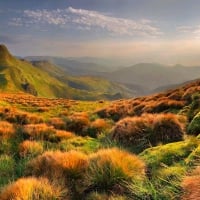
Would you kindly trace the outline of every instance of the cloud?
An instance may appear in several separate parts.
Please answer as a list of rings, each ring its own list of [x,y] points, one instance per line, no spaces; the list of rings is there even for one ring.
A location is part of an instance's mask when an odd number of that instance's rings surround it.
[[[66,9],[46,10],[45,9],[41,10],[24,10],[24,16],[20,18],[16,18],[12,20],[11,24],[14,25],[19,26],[23,25],[27,26],[40,25],[53,25],[61,27],[59,28],[71,27],[75,27],[78,29],[87,31],[94,30],[102,30],[107,32],[112,35],[116,35],[139,36],[147,36],[156,37],[162,35],[162,33],[159,28],[156,27],[152,21],[148,20],[140,20],[136,21],[131,19],[120,18],[108,15],[100,12],[82,9],[77,9],[70,7]]]
[[[178,33],[180,33],[189,35],[196,39],[200,39],[200,25],[196,25],[198,26],[181,26],[176,29],[180,32]]]

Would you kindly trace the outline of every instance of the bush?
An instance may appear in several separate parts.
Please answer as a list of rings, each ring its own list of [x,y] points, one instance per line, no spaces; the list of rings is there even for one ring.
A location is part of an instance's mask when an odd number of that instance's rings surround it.
[[[63,119],[58,117],[54,117],[50,119],[49,122],[50,124],[54,126],[54,128],[64,130],[66,129],[66,125]]]
[[[43,151],[43,147],[40,142],[25,140],[27,141],[22,141],[24,142],[20,143],[19,148],[19,154],[21,157],[32,156],[30,157],[34,156],[38,156],[37,155],[42,153]]]
[[[103,119],[95,119],[97,120],[93,121],[87,129],[86,132],[87,130],[87,135],[91,136],[92,137],[98,137],[96,136],[102,132],[102,131],[106,130],[109,126],[107,122]]]
[[[55,129],[51,126],[46,125],[48,124],[43,123],[41,124],[29,124],[24,126],[23,128],[24,134],[28,136],[28,137],[32,139],[45,140],[53,140],[55,137]]]
[[[0,121],[0,138],[2,139],[6,139],[11,137],[15,134],[15,130],[13,126],[14,125],[6,121]]]
[[[61,179],[72,180],[81,178],[88,165],[88,159],[86,155],[80,152],[75,151],[65,152],[55,151],[57,152],[46,152],[43,154],[37,157],[31,161],[30,162],[27,167],[27,174],[30,175],[40,176],[44,176],[50,179],[51,180],[57,179]]]
[[[108,192],[110,190],[114,189],[114,187],[123,183],[123,181],[130,181],[134,179],[140,179],[144,178],[145,172],[145,164],[136,156],[125,151],[117,149],[118,148],[114,148],[112,149],[104,149],[100,150],[96,153],[95,153],[90,156],[88,174],[89,179],[93,188],[97,190],[103,190]]]
[[[88,166],[88,159],[86,155],[80,152],[75,151],[65,152],[65,153],[57,151],[58,152],[45,152],[43,155],[39,156],[33,160],[27,165],[26,174],[31,175],[38,177],[42,176],[47,178],[52,181],[58,183],[56,184],[61,185],[64,187],[68,187],[70,191],[70,195],[75,199],[81,199],[80,195],[81,195],[83,187],[83,179],[84,173],[86,170]]]
[[[152,145],[156,145],[159,143],[168,143],[178,141],[183,139],[184,131],[184,129],[183,122],[178,121],[181,119],[179,117],[173,114],[144,114],[140,117],[129,117],[121,120],[117,123],[116,124],[112,131],[111,137],[118,142],[124,144],[122,145],[135,146],[136,149],[144,149],[151,146]]]
[[[1,194],[0,195],[0,199],[3,200],[51,200],[61,200],[63,196],[61,189],[54,186],[50,184],[48,180],[43,178],[38,179],[34,178],[22,178],[4,188]]]
[[[75,137],[75,136],[72,132],[61,130],[56,130],[56,132],[55,136],[60,140],[65,139],[69,139]]]
[[[87,114],[85,113],[76,113],[72,115],[73,116],[68,117],[66,124],[66,129],[70,131],[74,132],[80,135],[84,135],[84,129],[88,126],[90,122]]]
[[[153,125],[152,136],[151,134],[150,140],[151,144],[155,145],[161,142],[162,143],[166,144],[167,143],[179,141],[183,139],[184,131],[184,120],[182,123],[181,119],[182,121],[181,117],[179,117],[173,114],[159,114],[161,115],[157,115]]]

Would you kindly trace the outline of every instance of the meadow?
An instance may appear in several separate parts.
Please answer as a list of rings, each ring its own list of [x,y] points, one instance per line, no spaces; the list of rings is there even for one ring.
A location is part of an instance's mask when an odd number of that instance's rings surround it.
[[[200,199],[200,80],[179,88],[158,94],[132,99],[124,99],[113,101],[78,101],[60,98],[54,99],[37,97],[22,93],[0,93],[0,200],[7,200],[103,200],[163,200],[168,199],[195,200]]]

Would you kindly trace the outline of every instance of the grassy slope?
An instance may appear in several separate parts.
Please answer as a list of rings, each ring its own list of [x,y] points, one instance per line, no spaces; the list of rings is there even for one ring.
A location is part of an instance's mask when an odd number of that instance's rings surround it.
[[[86,102],[66,100],[53,100],[29,96],[11,95],[1,95],[0,108],[2,119],[13,120],[7,116],[11,112],[13,117],[20,116],[20,112],[24,112],[28,113],[26,123],[34,123],[31,114],[36,115],[38,119],[42,119],[47,124],[56,117],[64,120],[66,125],[76,124],[73,129],[76,133],[76,135],[67,139],[55,140],[37,138],[33,140],[43,147],[43,151],[36,154],[42,154],[42,152],[52,150],[60,150],[66,152],[73,150],[83,152],[89,155],[103,148],[119,147],[135,154],[134,148],[128,148],[126,146],[115,143],[110,136],[110,132],[115,123],[109,115],[104,119],[108,125],[106,129],[101,129],[97,137],[93,138],[95,129],[91,128],[94,121],[99,118],[95,111],[105,106],[109,107],[113,105],[109,102]],[[179,199],[182,194],[181,182],[185,176],[192,171],[195,167],[200,165],[199,155],[200,143],[199,137],[191,136],[190,137],[186,131],[185,138],[183,141],[169,143],[164,145],[160,144],[158,146],[146,149],[137,155],[145,162],[146,168],[146,175],[144,179],[132,181],[127,179],[126,182],[117,182],[118,189],[112,187],[108,189],[106,185],[101,185],[102,189],[94,188],[90,188],[87,183],[94,174],[83,178],[86,182],[86,188],[89,187],[89,192],[84,199],[133,199],[151,199],[155,200],[162,199]],[[2,141],[0,150],[3,155],[0,158],[0,164],[4,162],[4,165],[0,166],[2,170],[14,175],[8,177],[0,178],[0,186],[5,186],[9,181],[18,179],[26,174],[25,169],[29,160],[36,156],[31,153],[23,158],[19,156],[19,144],[28,138],[22,138],[23,135],[19,127],[15,140],[10,140]],[[200,111],[200,99],[196,97],[197,88],[187,96],[188,101],[181,108],[177,108],[176,113],[181,113],[187,117],[189,121],[185,121],[186,125],[190,122],[195,114]],[[148,98],[160,102],[160,98],[171,98],[176,94],[176,99],[180,91],[184,92],[178,97],[182,100],[182,95],[193,87],[197,87],[200,83],[196,82],[178,89],[181,91],[176,90],[155,96],[146,97],[142,103],[148,104]],[[111,169],[104,171],[103,166],[99,166],[102,170],[98,181],[104,174],[110,178],[103,180],[105,184],[113,178],[112,176],[115,171],[110,171]],[[163,112],[171,112],[169,108],[164,108]],[[10,111],[6,113],[2,114],[5,107]],[[62,129],[71,130],[69,125],[68,129],[65,125]],[[78,180],[76,188],[81,189]],[[17,124],[23,129],[19,121],[16,121]],[[8,167],[5,170],[5,160]],[[20,117],[15,119],[20,121]],[[122,190],[125,186],[126,191]],[[77,197],[68,199],[77,199]],[[129,100],[129,103],[134,103]]]
[[[112,99],[115,93],[123,93],[124,91],[119,85],[113,84],[108,81],[99,78],[85,77],[71,77],[67,75],[59,68],[48,63],[44,63],[38,67],[35,67],[30,63],[26,61],[17,59],[10,54],[5,46],[1,45],[0,48],[0,72],[1,90],[8,92],[16,92],[23,91],[22,84],[27,82],[35,88],[39,96],[50,97],[64,97],[76,99],[92,100],[99,99]],[[107,95],[109,92],[110,96]]]
[[[122,85],[106,80],[106,79],[93,76],[78,76],[80,77],[75,76],[71,76],[64,71],[61,67],[53,65],[53,64],[47,61],[32,61],[33,65],[40,69],[41,69],[49,74],[49,75],[54,77],[59,80],[65,84],[69,85],[72,88],[77,90],[81,93],[85,92],[86,98],[95,100],[95,96],[101,98],[106,98],[107,95],[110,94],[110,98],[107,99],[112,99],[112,96],[116,94],[116,93],[120,93],[122,98],[131,95],[131,90]]]

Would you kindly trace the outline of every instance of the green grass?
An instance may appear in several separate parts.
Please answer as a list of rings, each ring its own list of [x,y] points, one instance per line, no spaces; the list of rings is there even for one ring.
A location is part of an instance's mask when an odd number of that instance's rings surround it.
[[[0,76],[0,90],[8,92],[19,92],[24,90],[22,85],[27,83],[37,92],[38,96],[47,97],[51,98],[54,97],[62,97],[76,99],[87,100],[106,99],[110,99],[115,98],[115,94],[118,93],[122,94],[126,93],[121,86],[108,81],[101,78],[91,77],[72,77],[68,74],[64,74],[64,80],[58,76],[58,72],[63,75],[64,72],[59,72],[59,68],[56,66],[52,66],[49,69],[49,64],[44,62],[47,66],[38,67],[34,66],[29,62],[20,60],[14,57],[10,54],[5,46],[1,45],[0,50],[0,68],[1,73]],[[83,87],[74,87],[74,85],[80,85]],[[68,84],[69,80],[71,84]],[[110,96],[106,95],[110,93]]]

